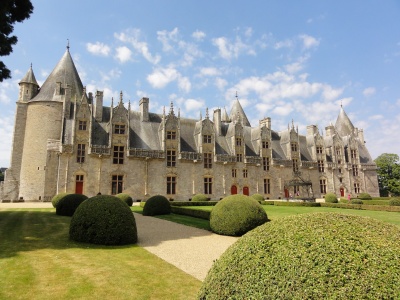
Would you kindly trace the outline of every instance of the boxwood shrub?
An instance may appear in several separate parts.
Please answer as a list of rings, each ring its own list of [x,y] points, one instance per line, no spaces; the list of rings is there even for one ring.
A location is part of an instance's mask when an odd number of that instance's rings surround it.
[[[359,199],[351,199],[350,204],[363,204],[363,201]]]
[[[240,236],[260,225],[268,221],[267,214],[258,201],[248,196],[238,194],[229,196],[223,199],[216,205],[213,208],[210,215],[210,226],[212,231],[218,234],[233,236]]]
[[[366,193],[361,193],[358,195],[358,199],[365,200],[372,200],[372,196],[371,198],[370,194]]]
[[[146,202],[143,209],[143,215],[146,216],[163,215],[172,213],[171,212],[171,207],[170,203],[167,198],[161,195],[156,195],[151,197],[146,201]]]
[[[400,199],[398,198],[394,198],[390,200],[389,203],[390,206],[400,206]]]
[[[79,205],[88,198],[86,195],[80,194],[67,194],[59,199],[58,203],[56,205],[56,213],[57,215],[66,216],[72,216],[75,212]]]
[[[202,194],[197,194],[193,196],[192,199],[193,202],[208,201],[209,201],[208,197],[206,195]]]
[[[370,218],[332,213],[313,213],[296,215],[280,218],[262,225],[243,236],[224,253],[213,265],[203,283],[198,295],[198,299],[249,299],[250,294],[252,299],[400,299],[400,293],[400,227]]]
[[[105,245],[119,245],[132,244],[137,242],[137,231],[135,219],[133,214],[129,207],[118,198],[114,196],[104,195],[99,195],[86,200],[78,207],[71,220],[69,233],[72,240],[89,243]]]
[[[66,193],[62,192],[64,193],[60,193],[54,196],[51,201],[52,202],[52,206],[55,208],[56,208],[58,203],[60,200],[61,199],[67,195],[71,193]]]
[[[264,201],[264,197],[260,194],[256,194],[258,193],[254,194],[251,196],[251,197],[258,201]]]
[[[171,206],[214,206],[220,201],[194,201],[196,202],[188,201],[181,201],[177,202],[170,202]]]
[[[129,194],[123,193],[122,193],[115,195],[115,196],[124,202],[129,206],[132,206],[133,204],[133,199]]]
[[[325,202],[330,203],[338,203],[338,201],[337,196],[333,193],[327,193],[325,196]]]
[[[317,207],[321,206],[321,203],[317,202],[298,202],[280,201],[275,201],[274,204],[276,206],[300,206],[313,207]]]

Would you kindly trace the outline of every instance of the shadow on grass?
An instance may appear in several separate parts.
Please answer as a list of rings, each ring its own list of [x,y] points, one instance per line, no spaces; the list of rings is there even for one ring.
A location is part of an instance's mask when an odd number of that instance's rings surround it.
[[[15,256],[20,252],[27,251],[33,251],[43,249],[59,249],[80,248],[85,249],[89,248],[94,249],[113,249],[120,248],[137,247],[136,245],[114,246],[107,246],[83,243],[76,242],[69,239],[69,228],[71,217],[60,216],[56,215],[54,209],[26,209],[22,210],[0,210],[0,259]]]

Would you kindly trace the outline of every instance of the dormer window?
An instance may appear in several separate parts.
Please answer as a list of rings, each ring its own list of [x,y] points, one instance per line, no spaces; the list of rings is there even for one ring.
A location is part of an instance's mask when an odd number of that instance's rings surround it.
[[[323,149],[322,146],[317,146],[316,149],[316,153],[318,154],[322,154],[323,153]]]
[[[78,126],[78,130],[85,131],[87,130],[87,121],[85,120],[79,120]]]
[[[354,149],[352,149],[351,152],[351,157],[352,159],[356,159],[357,155],[357,151]]]
[[[242,138],[238,137],[236,139],[236,146],[242,146]]]
[[[262,141],[262,148],[264,149],[268,149],[269,147],[269,142],[267,141]]]
[[[292,152],[297,152],[298,150],[297,151],[298,147],[297,149],[297,143],[293,142],[291,144],[291,148]]]
[[[203,143],[210,143],[212,142],[212,138],[211,135],[204,134],[203,137]]]
[[[114,134],[125,134],[125,125],[121,124],[115,124],[114,127]]]
[[[176,140],[176,131],[168,131],[167,130],[166,135],[167,140]]]

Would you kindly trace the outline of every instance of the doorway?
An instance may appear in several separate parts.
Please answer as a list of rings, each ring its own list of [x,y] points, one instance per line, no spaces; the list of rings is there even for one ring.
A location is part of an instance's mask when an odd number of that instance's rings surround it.
[[[232,185],[231,188],[231,195],[233,195],[237,194],[237,186],[236,185]]]
[[[344,189],[342,186],[340,189],[340,196],[343,197],[344,197]]]
[[[84,179],[84,175],[76,175],[76,176],[75,193],[78,194],[83,194],[83,187]]]
[[[244,188],[243,186],[243,194],[247,196],[249,196],[249,187],[245,186]]]

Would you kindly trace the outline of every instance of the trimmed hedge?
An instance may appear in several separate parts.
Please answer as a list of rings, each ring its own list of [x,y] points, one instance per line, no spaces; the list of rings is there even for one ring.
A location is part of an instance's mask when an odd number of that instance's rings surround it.
[[[198,299],[249,299],[250,294],[253,299],[400,299],[400,228],[395,225],[364,217],[332,213],[313,213],[296,215],[280,218],[258,227],[242,237],[234,244],[215,262],[204,281],[198,295]]]
[[[192,217],[199,218],[207,220],[209,220],[211,212],[210,211],[206,211],[193,209],[183,207],[171,206],[171,212],[175,214],[191,216]]]
[[[68,194],[62,197],[61,197],[56,205],[56,213],[57,215],[66,216],[73,216],[76,210],[81,204],[83,202],[89,198],[85,195],[81,194]]]
[[[257,194],[253,194],[251,197],[258,201],[264,201],[264,199],[263,195],[259,194],[255,193]]]
[[[383,205],[368,205],[362,204],[364,205],[358,204],[352,204],[336,203],[338,204],[332,203],[321,203],[321,207],[344,208],[342,209],[353,209],[364,210],[379,211],[400,212],[400,207],[395,206]]]
[[[167,198],[161,195],[156,195],[151,197],[145,202],[145,204],[143,210],[143,215],[146,216],[163,215],[172,213],[171,212],[171,207],[170,203]]]
[[[199,201],[195,202],[189,201],[181,201],[177,202],[170,202],[171,206],[214,206],[220,201]]]
[[[360,193],[357,198],[363,200],[372,200],[372,196],[371,198],[370,194],[366,193]]]
[[[351,199],[350,204],[363,204],[363,201],[359,199]]]
[[[392,206],[400,206],[400,200],[399,198],[395,198],[391,200],[390,199],[389,205]]]
[[[337,196],[333,193],[327,193],[325,196],[325,202],[328,203],[338,203],[338,201]]]
[[[275,200],[274,205],[279,206],[300,206],[313,207],[317,207],[321,206],[321,203],[315,202],[298,202],[280,201],[276,201]]]
[[[62,192],[64,193],[60,193],[54,196],[51,201],[52,202],[52,206],[55,208],[56,208],[58,203],[61,199],[67,195],[71,194],[70,193],[66,193]]]
[[[269,221],[266,213],[258,201],[248,196],[238,194],[226,197],[213,207],[210,216],[210,226],[212,231],[218,234],[233,236],[240,236],[256,227]]]
[[[197,194],[193,196],[192,199],[193,202],[202,202],[209,201],[207,196],[203,194]]]
[[[71,220],[69,233],[72,240],[89,243],[105,245],[120,245],[133,244],[137,242],[137,231],[135,219],[133,214],[129,207],[118,198],[114,196],[104,195],[99,195],[86,200],[78,207]]]
[[[124,202],[129,206],[132,206],[133,204],[133,199],[129,194],[123,193],[122,193],[115,195],[115,196]]]

